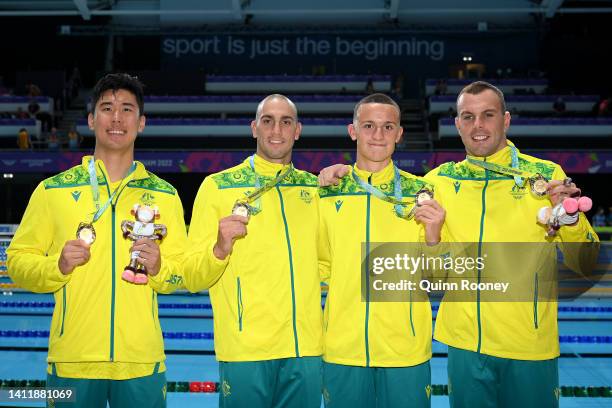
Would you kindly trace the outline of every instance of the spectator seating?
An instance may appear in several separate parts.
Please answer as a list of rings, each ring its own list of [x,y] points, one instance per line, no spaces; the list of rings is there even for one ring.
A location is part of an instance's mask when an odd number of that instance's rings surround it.
[[[146,115],[155,114],[218,114],[222,113],[233,114],[246,114],[253,115],[259,103],[266,95],[207,95],[203,96],[145,96],[145,111]],[[299,114],[324,113],[343,113],[352,112],[355,105],[364,95],[287,95],[298,107]],[[92,108],[89,103],[88,109]]]
[[[508,132],[508,137],[527,137],[531,136],[535,137],[562,136],[573,137],[608,137],[612,136],[612,118],[526,118],[520,117],[512,120],[512,123]],[[447,137],[457,137],[457,131],[453,118],[444,118],[439,120],[439,134],[440,138]]]
[[[287,92],[308,93],[340,93],[344,92],[355,93],[363,93],[369,80],[373,82],[374,90],[378,92],[387,92],[391,90],[391,75],[328,75],[320,76],[304,75],[234,76],[208,76],[206,80],[206,93],[255,93],[260,92],[269,93],[278,92],[283,93]]]
[[[482,79],[485,81],[489,82],[502,90],[506,94],[527,93],[531,90],[536,94],[541,94],[545,92],[548,86],[548,79]],[[446,94],[450,94],[455,95],[459,93],[463,87],[476,80],[474,79],[445,79],[447,86]],[[427,79],[425,85],[426,96],[434,95],[438,79]]]
[[[31,135],[37,133],[37,124],[35,119],[0,119],[0,137],[7,137],[16,138],[18,133],[21,128],[25,128]]]
[[[505,99],[508,111],[515,108],[520,112],[548,112],[553,113],[553,104],[558,97],[562,97],[566,106],[566,112],[591,112],[595,104],[600,98],[596,95],[506,95]],[[429,113],[439,113],[448,112],[449,108],[455,109],[457,96],[456,95],[434,95],[429,97]]]
[[[15,113],[20,106],[24,112],[28,112],[28,106],[32,100],[36,101],[40,108],[40,112],[45,112],[53,114],[53,98],[45,96],[36,97],[20,96],[0,96],[0,112],[4,112]]]

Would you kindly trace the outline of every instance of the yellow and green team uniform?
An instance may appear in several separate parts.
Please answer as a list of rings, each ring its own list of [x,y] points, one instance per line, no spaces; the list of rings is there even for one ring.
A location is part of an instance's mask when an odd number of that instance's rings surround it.
[[[252,169],[249,159],[236,166],[205,178],[196,196],[189,232],[190,248],[186,257],[184,284],[190,291],[209,290],[214,316],[215,352],[220,364],[220,406],[270,406],[274,405],[320,406],[320,358],[323,349],[321,295],[316,248],[318,217],[317,177],[295,168],[277,185],[265,193],[255,205],[261,211],[250,216],[245,237],[236,240],[231,254],[224,260],[217,259],[212,252],[217,239],[219,220],[232,214],[234,203],[256,189],[257,179],[262,187],[286,169],[284,165],[268,162],[255,154]]]
[[[70,275],[63,275],[58,268],[58,260],[66,241],[75,239],[78,223],[91,221],[94,208],[88,166],[91,156],[85,156],[81,164],[41,182],[33,193],[22,220],[7,250],[9,275],[20,287],[39,293],[54,293],[55,306],[52,318],[49,341],[48,370],[51,380],[70,379],[126,380],[157,375],[151,379],[160,389],[150,389],[144,400],[161,396],[165,402],[165,376],[156,374],[165,372],[163,339],[158,317],[157,294],[171,292],[180,287],[181,264],[186,237],[182,205],[176,190],[169,184],[148,171],[138,161],[132,174],[120,182],[112,183],[102,161],[95,161],[96,175],[102,204],[118,188],[111,205],[94,224],[96,239],[90,249],[91,257],[85,265],[77,266]],[[149,278],[149,285],[135,285],[122,280],[121,275],[130,258],[129,250],[133,242],[122,237],[121,220],[135,220],[130,212],[135,204],[158,205],[160,218],[154,222],[167,225],[167,235],[160,244],[161,269],[158,275]],[[106,393],[99,398],[106,400]]]
[[[425,229],[414,220],[397,217],[393,204],[384,201],[364,190],[350,174],[342,178],[338,186],[320,188],[320,232],[319,256],[323,278],[330,283],[325,307],[324,330],[324,397],[327,407],[349,406],[353,407],[394,406],[405,404],[412,406],[429,406],[432,317],[430,304],[427,298],[415,301],[408,292],[402,302],[370,302],[370,290],[362,300],[362,243],[368,255],[371,243],[397,242],[414,243],[423,242]],[[390,163],[382,171],[370,173],[352,166],[359,178],[392,197],[395,189],[394,164]],[[413,200],[416,192],[427,185],[423,179],[400,170],[401,196]],[[371,279],[369,272],[364,279]]]
[[[538,292],[538,285],[543,286],[543,274],[553,276],[556,263],[556,252],[547,252],[548,259],[538,260],[540,265],[547,264],[548,271],[536,270],[531,258],[514,257],[485,267],[486,272],[499,276],[519,276],[525,287],[521,288],[534,296],[518,301],[481,301],[479,292],[475,301],[442,301],[437,317],[434,338],[449,346],[449,387],[452,407],[473,406],[552,406],[558,404],[558,372],[556,359],[559,355],[557,316],[557,303]],[[458,163],[446,163],[433,170],[425,178],[436,184],[436,196],[446,209],[445,229],[448,241],[460,243],[476,243],[480,255],[488,243],[511,242],[515,243],[586,242],[599,240],[582,213],[576,226],[563,226],[554,238],[546,237],[546,227],[538,224],[536,216],[540,208],[551,205],[547,196],[539,197],[531,193],[528,181],[520,188],[512,177],[469,163],[467,159]],[[566,176],[557,164],[517,152],[518,169],[532,173],[538,173],[550,180],[563,180]],[[512,144],[488,157],[474,159],[510,167]],[[571,251],[564,254],[567,265],[573,264]]]

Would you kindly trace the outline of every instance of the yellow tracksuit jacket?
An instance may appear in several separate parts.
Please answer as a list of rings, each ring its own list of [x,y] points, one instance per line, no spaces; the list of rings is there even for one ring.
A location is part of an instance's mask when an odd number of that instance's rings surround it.
[[[256,176],[247,160],[237,166],[205,178],[195,200],[189,231],[190,248],[186,257],[184,283],[188,290],[197,291],[208,288],[214,312],[215,351],[218,361],[253,361],[306,356],[322,355],[322,323],[321,294],[316,249],[318,214],[317,178],[307,172],[294,170],[279,184],[261,197],[261,212],[250,216],[246,236],[236,240],[231,254],[225,260],[217,260],[212,250],[217,238],[218,220],[231,215],[234,202],[255,190]],[[284,168],[279,164],[268,162],[256,155],[254,159],[255,169],[262,186],[270,181]]]
[[[414,220],[408,220],[397,217],[392,204],[381,200],[362,189],[349,174],[343,178],[338,186],[320,188],[320,226],[319,257],[323,279],[330,283],[325,308],[324,340],[325,344],[324,361],[338,364],[369,367],[400,367],[417,365],[431,359],[432,316],[430,303],[427,298],[414,302],[408,294],[403,302],[370,301],[369,297],[362,301],[362,243],[368,251],[370,243],[399,242],[415,243],[424,241],[424,228]],[[394,195],[394,170],[392,163],[377,173],[369,173],[354,166],[359,177],[390,196]],[[403,197],[411,197],[426,184],[422,178],[400,171]]]
[[[186,236],[182,205],[176,190],[169,184],[148,171],[138,162],[128,184],[115,182],[119,190],[112,203],[94,225],[97,237],[90,249],[91,257],[85,265],[77,267],[70,275],[63,275],[58,268],[58,260],[66,241],[74,239],[79,222],[89,222],[95,209],[90,184],[88,165],[91,156],[85,156],[81,164],[41,182],[34,191],[20,224],[7,250],[9,275],[19,286],[37,293],[54,292],[55,304],[50,331],[48,363],[56,363],[57,375],[67,377],[124,379],[153,374],[155,364],[161,363],[160,372],[164,369],[164,346],[158,318],[157,293],[168,293],[180,287],[182,254],[186,245]],[[122,220],[135,220],[129,211],[138,203],[158,206],[160,218],[154,222],[167,225],[167,235],[160,244],[161,268],[159,275],[150,278],[148,285],[135,285],[122,280],[121,275],[130,258],[131,241],[123,238],[120,225]],[[103,162],[98,160],[96,166],[101,205],[107,201],[115,186],[109,186],[109,178]]]
[[[515,281],[530,282],[526,289],[533,299],[522,299],[518,301],[487,302],[476,299],[472,302],[442,302],[436,320],[435,339],[451,346],[498,357],[525,360],[543,360],[557,357],[559,353],[557,318],[557,303],[539,293],[538,284],[542,285],[542,273],[549,278],[554,275],[556,268],[556,254],[552,245],[544,256],[550,257],[538,263],[549,270],[537,271],[531,259],[515,257],[485,267],[488,273],[500,276],[515,275]],[[546,238],[546,228],[538,223],[536,218],[539,208],[552,205],[547,196],[538,197],[531,193],[528,181],[519,189],[512,177],[483,169],[464,160],[458,163],[450,162],[442,165],[428,173],[425,178],[436,184],[436,196],[446,209],[445,231],[450,242],[487,244],[503,242],[530,243],[559,242],[563,251],[562,242],[578,242],[599,241],[597,236],[585,217],[581,215],[577,226],[562,226],[555,238]],[[554,163],[519,153],[519,169],[541,174],[548,179],[561,180],[566,177],[561,167]],[[476,159],[511,167],[511,150],[508,146],[489,157]],[[569,252],[565,251],[566,265],[579,267]]]

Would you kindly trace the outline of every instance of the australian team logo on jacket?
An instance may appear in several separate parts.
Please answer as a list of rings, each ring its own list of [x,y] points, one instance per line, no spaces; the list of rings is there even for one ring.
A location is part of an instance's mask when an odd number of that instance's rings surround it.
[[[527,191],[526,192],[526,187],[524,186],[521,187],[515,184],[514,183],[509,193],[517,200],[521,199],[526,195]]]

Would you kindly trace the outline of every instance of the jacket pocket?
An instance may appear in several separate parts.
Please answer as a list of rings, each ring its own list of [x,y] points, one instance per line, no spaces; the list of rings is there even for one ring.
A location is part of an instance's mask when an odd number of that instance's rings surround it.
[[[238,325],[239,331],[242,331],[243,325],[242,319],[243,317],[243,310],[242,295],[242,291],[240,279],[241,278],[237,277],[237,303]]]
[[[413,318],[413,306],[412,295],[412,291],[409,291],[409,315],[411,331],[413,337],[416,337]]]
[[[66,312],[67,307],[66,290],[66,285],[64,285],[62,289],[62,315],[61,319],[60,332],[59,336],[61,337],[63,335],[64,331],[64,327]]]
[[[538,330],[538,276],[536,272],[535,276],[534,285],[534,289],[533,310],[533,316],[534,328]]]

